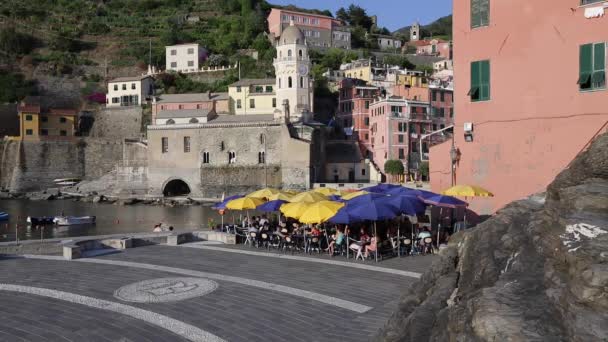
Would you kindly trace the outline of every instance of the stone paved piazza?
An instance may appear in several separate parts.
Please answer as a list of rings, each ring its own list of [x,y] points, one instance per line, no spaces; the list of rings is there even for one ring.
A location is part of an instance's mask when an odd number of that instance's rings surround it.
[[[387,260],[378,264],[371,262],[348,262],[343,258],[312,257],[270,254],[254,249],[193,243],[175,247],[159,245],[129,249],[119,253],[69,261],[53,256],[8,257],[0,259],[0,341],[346,341],[366,341],[381,327],[395,308],[401,292],[431,264],[432,257],[421,256]]]

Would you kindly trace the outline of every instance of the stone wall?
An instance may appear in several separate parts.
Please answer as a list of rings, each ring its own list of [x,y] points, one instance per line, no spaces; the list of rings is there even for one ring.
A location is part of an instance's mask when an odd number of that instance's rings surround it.
[[[52,180],[62,178],[95,179],[108,173],[114,169],[122,158],[123,150],[122,142],[102,139],[87,138],[73,141],[56,141],[34,142],[7,141],[3,142],[0,164],[0,187],[7,188],[14,192],[20,192],[37,191],[55,186]]]
[[[228,165],[219,167],[206,167],[201,170],[201,179],[200,184],[203,197],[208,198],[220,198],[224,192],[227,195],[248,193],[266,186],[269,187],[278,188],[282,186],[282,177],[280,165],[275,164],[263,166],[232,166]]]
[[[142,135],[142,107],[134,106],[135,107],[113,108],[105,108],[94,114],[94,122],[90,133],[90,137],[110,139],[139,139]]]

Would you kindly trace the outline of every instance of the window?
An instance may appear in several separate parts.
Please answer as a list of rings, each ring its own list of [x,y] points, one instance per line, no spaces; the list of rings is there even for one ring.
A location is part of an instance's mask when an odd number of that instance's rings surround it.
[[[423,153],[427,153],[429,152],[428,149],[428,144],[427,142],[423,142],[422,145],[422,151]]]
[[[136,89],[136,83],[132,83],[131,85],[131,89],[134,90]]]
[[[288,88],[292,88],[292,78],[290,75],[288,78]]]
[[[410,133],[416,133],[416,129],[414,124],[412,123],[410,123],[409,128]]]
[[[67,121],[68,120],[64,117],[60,117],[60,123],[66,123]]]
[[[172,56],[177,55],[177,50],[171,50],[171,55],[174,55]]]
[[[416,141],[413,141],[411,144],[411,151],[414,152],[418,152],[418,145]]]
[[[444,92],[440,92],[440,100],[441,102],[445,102]]]
[[[228,152],[228,162],[229,164],[233,164],[236,163],[236,153],[232,151],[230,152]]]
[[[490,0],[471,0],[471,28],[475,28],[489,25],[489,4]]]
[[[48,122],[48,117],[46,116],[42,116],[41,119],[42,122]]]
[[[292,55],[292,50],[289,49],[288,52],[288,57],[291,57]]]
[[[278,79],[279,85],[279,89],[282,88],[282,81],[280,77]]]
[[[194,124],[200,123],[198,122],[200,121],[196,118],[191,118],[189,122],[189,123]]]
[[[122,84],[122,90],[127,90],[127,85],[126,84]]]
[[[48,130],[46,129],[41,129],[40,135],[41,134],[43,136],[48,136]]]
[[[272,100],[272,108],[276,108],[277,104],[277,100],[278,99],[274,98]]]
[[[266,86],[265,90],[268,94],[269,93],[273,92],[273,87],[271,86]]]
[[[165,124],[170,125],[175,124],[175,121],[172,119],[168,119],[165,123]]]
[[[260,134],[260,144],[264,144],[265,142],[265,136],[264,134]]]
[[[210,162],[210,157],[209,152],[203,152],[202,156],[203,158],[203,164],[209,164]]]
[[[171,62],[171,68],[176,68],[177,66],[177,62]]]
[[[398,151],[399,155],[399,159],[405,159],[405,156],[404,149],[400,148]]]
[[[194,48],[188,48],[187,50],[187,54],[194,54]]]
[[[450,108],[450,118],[453,118],[454,114],[454,108]]]
[[[237,109],[241,109],[242,107],[241,101],[239,98],[236,103],[236,105]]]
[[[365,139],[366,141],[369,140],[369,134],[366,133],[365,135]]]
[[[26,135],[33,135],[33,130],[31,129],[26,129]]]
[[[26,121],[33,121],[33,116],[31,115],[26,115],[25,117]]]
[[[187,63],[188,67],[194,67],[194,61],[188,61]]]
[[[185,136],[184,139],[184,153],[190,153],[191,149],[191,140],[189,136]]]
[[[484,101],[490,100],[490,63],[489,59],[484,61],[477,61],[471,63],[471,88],[468,94],[473,102]]]
[[[304,88],[304,78],[302,77],[300,77],[300,88]]]
[[[250,108],[255,108],[255,99],[250,99]]]
[[[237,86],[236,89],[236,90],[239,94],[242,90],[242,87],[241,86]]]
[[[265,152],[263,151],[258,153],[258,163],[261,164],[265,164]]]
[[[370,101],[365,101],[365,109],[369,109],[370,103]]]
[[[595,3],[603,2],[605,0],[581,0],[581,5],[585,5]]]
[[[432,101],[437,101],[437,93],[438,92],[434,91],[432,93]]]
[[[401,133],[399,136],[398,134],[398,141],[399,143],[403,143],[404,141],[404,137]]]
[[[407,128],[407,124],[405,123],[399,122],[398,125],[398,131],[401,132],[406,132]]]
[[[67,136],[67,131],[63,130],[60,131],[60,136]]]
[[[178,109],[181,110],[185,109],[184,108],[184,106],[182,105],[178,105]]]
[[[605,88],[606,82],[605,84],[606,54],[606,43],[597,43],[595,44],[588,44],[580,46],[580,69],[578,82],[580,90],[593,90]]]
[[[361,170],[361,175],[364,176],[366,175],[366,169],[364,168],[362,169]]]
[[[118,97],[113,97],[112,99],[112,103],[113,103],[115,104],[120,102],[120,98]]]
[[[370,124],[369,119],[370,118],[365,117],[367,118],[364,118],[364,122],[365,126],[369,126],[369,122]]]
[[[255,92],[258,93],[263,93],[264,91],[264,87],[262,86],[255,86]]]
[[[161,152],[164,153],[168,153],[168,138],[166,137],[162,137],[161,140]]]
[[[303,55],[303,53],[301,49],[300,49],[298,53],[300,59],[302,59]]]
[[[113,88],[114,88],[114,91],[118,91],[118,86],[116,83]]]

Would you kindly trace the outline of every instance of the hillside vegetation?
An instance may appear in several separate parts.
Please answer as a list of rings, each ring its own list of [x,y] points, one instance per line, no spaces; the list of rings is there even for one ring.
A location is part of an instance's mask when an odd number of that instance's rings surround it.
[[[427,25],[421,25],[421,36],[424,38],[434,37],[437,38],[442,38],[448,40],[452,40],[452,15],[442,17],[431,23]],[[394,32],[396,34],[400,34],[409,39],[409,35],[411,26],[406,26]]]

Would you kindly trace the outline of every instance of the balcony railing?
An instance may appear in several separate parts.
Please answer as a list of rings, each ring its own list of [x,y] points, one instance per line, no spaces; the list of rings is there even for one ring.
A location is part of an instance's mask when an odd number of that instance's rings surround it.
[[[295,56],[286,56],[282,57],[274,58],[274,62],[285,61],[307,61],[309,60],[308,56],[301,56],[303,57]]]

